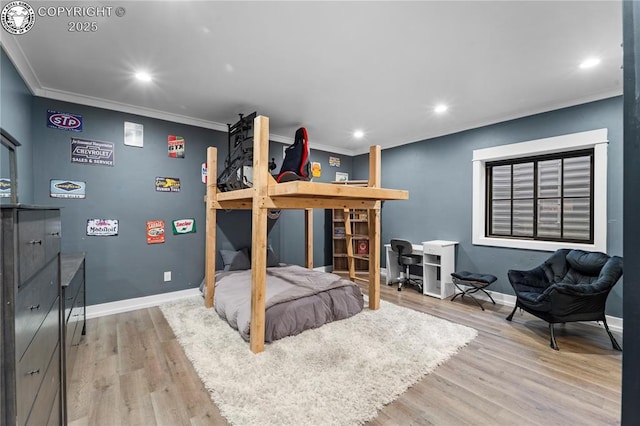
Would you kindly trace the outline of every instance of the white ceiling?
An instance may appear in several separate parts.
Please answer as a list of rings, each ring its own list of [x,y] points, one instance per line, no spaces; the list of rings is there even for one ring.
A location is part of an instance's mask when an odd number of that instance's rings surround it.
[[[389,147],[537,113],[622,94],[622,9],[620,1],[553,1],[293,2],[117,1],[48,2],[26,0],[36,11],[41,7],[102,5],[112,7],[110,17],[82,18],[36,16],[35,25],[28,33],[14,37],[2,30],[1,43],[32,90],[37,95],[225,130],[239,115],[254,112],[270,117],[272,139],[289,142],[300,125],[307,128],[312,149],[326,149],[346,154],[364,153],[373,144]],[[69,21],[96,21],[97,32],[69,33]],[[147,69],[155,79],[147,86],[133,79],[135,70]],[[588,56],[598,56],[602,62],[598,67],[584,71],[577,65]],[[437,103],[449,104],[449,110],[440,116],[432,112]],[[362,129],[366,136],[360,141],[351,137],[354,129]],[[126,9],[123,17],[114,16],[116,6]]]

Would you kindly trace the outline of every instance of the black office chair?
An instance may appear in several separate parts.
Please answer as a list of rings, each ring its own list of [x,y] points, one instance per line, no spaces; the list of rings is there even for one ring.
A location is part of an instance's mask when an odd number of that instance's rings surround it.
[[[410,241],[398,239],[391,239],[391,247],[394,252],[397,253],[397,261],[401,271],[404,271],[404,276],[402,276],[399,282],[398,291],[402,290],[403,285],[410,284],[415,285],[422,293],[422,282],[418,280],[410,279],[410,265],[418,265],[422,264],[423,260],[421,255],[412,254],[413,249]]]

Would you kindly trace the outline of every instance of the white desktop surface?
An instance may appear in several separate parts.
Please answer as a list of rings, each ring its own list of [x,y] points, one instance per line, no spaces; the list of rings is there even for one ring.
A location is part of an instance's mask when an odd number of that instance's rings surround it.
[[[423,254],[423,245],[424,243],[420,244],[412,244],[412,253],[410,254]],[[386,249],[390,249],[392,245],[388,244],[383,245]]]
[[[426,244],[440,246],[444,247],[445,246],[455,245],[459,243],[457,241],[439,240],[430,240],[432,241],[428,241],[422,242],[422,245]]]

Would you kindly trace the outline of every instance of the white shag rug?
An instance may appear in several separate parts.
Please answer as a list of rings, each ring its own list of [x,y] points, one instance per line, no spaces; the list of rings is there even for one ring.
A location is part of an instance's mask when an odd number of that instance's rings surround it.
[[[201,296],[159,306],[221,413],[233,425],[350,425],[361,424],[376,417],[379,409],[394,400],[408,388],[449,358],[478,334],[474,329],[382,301],[380,310],[372,311],[367,308],[355,316],[267,344],[263,353],[252,354],[246,341],[211,309],[206,309]]]

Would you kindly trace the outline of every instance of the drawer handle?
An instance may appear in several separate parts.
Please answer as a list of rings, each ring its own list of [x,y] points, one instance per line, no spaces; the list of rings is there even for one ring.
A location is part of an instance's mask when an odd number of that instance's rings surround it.
[[[41,307],[40,306],[39,304],[35,305],[32,305],[28,308],[31,310],[37,310]]]
[[[32,376],[40,373],[40,369],[36,369],[36,370],[29,371],[27,374]]]
[[[59,236],[60,234],[60,232],[53,232],[49,234],[52,236]]]
[[[39,244],[37,245],[42,245],[42,240],[31,240],[30,239],[29,244],[34,245]]]

